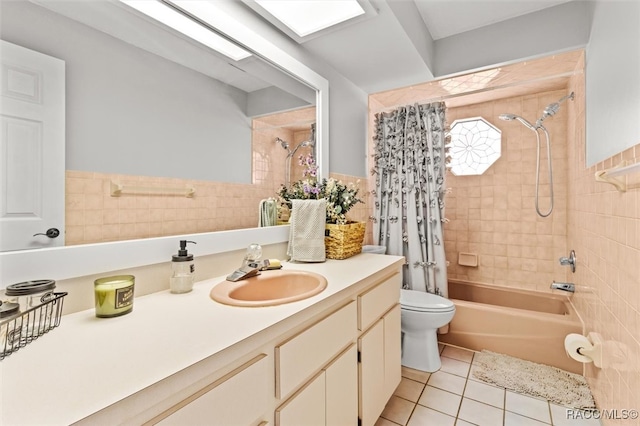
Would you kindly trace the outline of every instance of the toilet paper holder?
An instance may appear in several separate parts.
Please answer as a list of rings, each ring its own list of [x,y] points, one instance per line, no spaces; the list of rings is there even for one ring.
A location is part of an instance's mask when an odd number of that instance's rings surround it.
[[[582,335],[573,333],[566,336],[564,345],[567,353],[571,358],[579,362],[586,363],[593,362],[596,367],[601,368],[602,366],[602,348],[603,340],[600,334],[592,332],[586,337]]]

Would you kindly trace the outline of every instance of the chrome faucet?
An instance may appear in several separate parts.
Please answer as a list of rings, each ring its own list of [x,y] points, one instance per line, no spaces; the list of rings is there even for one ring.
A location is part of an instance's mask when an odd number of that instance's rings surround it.
[[[248,248],[241,267],[236,270],[225,279],[229,281],[235,282],[256,276],[260,274],[260,267],[258,261],[261,257],[262,253],[262,247],[258,244],[251,244]]]
[[[574,250],[571,250],[569,256],[567,257],[561,257],[559,260],[560,264],[564,266],[570,266],[572,273],[575,273],[577,260],[576,255]]]
[[[550,288],[553,289],[560,290],[572,293],[576,292],[575,291],[575,286],[573,283],[563,282],[557,282],[553,281]]]

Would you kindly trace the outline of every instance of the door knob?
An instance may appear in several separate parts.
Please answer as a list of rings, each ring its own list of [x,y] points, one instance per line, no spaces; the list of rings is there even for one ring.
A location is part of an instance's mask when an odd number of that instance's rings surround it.
[[[60,231],[56,228],[50,228],[45,232],[47,233],[37,233],[33,235],[34,237],[40,235],[44,235],[50,238],[55,238],[59,236],[60,235]]]

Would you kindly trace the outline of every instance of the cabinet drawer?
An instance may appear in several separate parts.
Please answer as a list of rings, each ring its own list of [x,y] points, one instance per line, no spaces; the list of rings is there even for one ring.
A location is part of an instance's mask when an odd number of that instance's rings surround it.
[[[355,339],[357,331],[357,308],[355,300],[347,305],[275,348],[276,380],[276,398],[284,398],[293,390],[310,377],[329,361],[351,342]]]
[[[151,423],[165,426],[172,425],[203,424],[226,426],[255,424],[265,414],[267,407],[269,364],[268,357],[262,354],[206,387],[169,411],[170,415],[156,423],[152,421]]]
[[[402,276],[399,272],[377,286],[358,296],[358,329],[364,331],[380,318],[387,311],[394,305],[398,303],[400,296],[400,291],[402,284]]]

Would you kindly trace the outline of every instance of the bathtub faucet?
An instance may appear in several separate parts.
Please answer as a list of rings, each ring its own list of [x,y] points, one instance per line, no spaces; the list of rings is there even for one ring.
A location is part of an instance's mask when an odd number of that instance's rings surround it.
[[[577,260],[576,255],[574,250],[571,250],[569,256],[567,257],[561,257],[559,260],[560,264],[564,266],[570,266],[572,273],[575,273]]]
[[[553,281],[551,285],[551,289],[555,289],[573,293],[575,292],[575,286],[573,283],[557,282]]]

